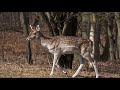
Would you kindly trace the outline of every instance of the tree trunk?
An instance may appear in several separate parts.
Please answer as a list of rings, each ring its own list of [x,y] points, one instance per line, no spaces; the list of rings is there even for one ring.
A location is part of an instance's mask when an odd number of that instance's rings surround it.
[[[53,36],[56,34],[54,33],[51,25],[49,21],[48,16],[45,16],[47,15],[43,12],[40,12],[41,15],[44,20],[48,26],[50,35]]]
[[[119,49],[117,44],[117,40],[118,36],[117,38],[118,32],[118,30],[116,20],[114,18],[114,26],[113,24],[114,28],[113,30],[114,32],[114,44],[115,52],[114,50],[115,54],[115,59],[118,60],[119,58],[119,50],[118,52]]]
[[[107,28],[108,30],[108,24],[106,20],[104,20],[102,24],[103,24],[101,27],[101,31],[104,32],[105,37],[104,38],[103,42],[100,43],[103,45],[104,45],[103,48],[103,52],[100,56],[100,60],[105,61],[103,60],[107,61],[109,58],[109,43],[108,32]],[[103,40],[103,35],[102,38]]]
[[[59,33],[59,29],[57,27],[57,21],[56,23],[53,17],[55,17],[55,15],[50,13],[51,12],[49,12],[44,13],[46,14],[50,24],[51,24],[54,35],[55,36],[59,36],[60,34]]]
[[[114,45],[113,40],[113,34],[112,36],[113,28],[113,20],[111,16],[108,16],[108,31],[109,43],[109,48],[110,56],[110,60],[114,60],[114,54],[115,54],[114,50],[114,46],[112,45]]]
[[[88,13],[83,13],[82,16],[82,38],[89,38],[90,32],[90,14]]]
[[[120,12],[115,12],[115,17],[117,25],[118,31],[117,40],[117,44],[119,55],[118,59],[119,58],[120,60]]]
[[[29,20],[27,16],[27,13],[25,12],[21,12],[20,14],[20,18],[21,22],[24,32],[25,36],[25,40],[27,38],[29,34],[28,29]],[[26,58],[28,63],[30,64],[34,63],[33,62],[31,58],[31,52],[30,41],[26,40]]]
[[[99,15],[100,14],[96,15],[96,26],[95,30],[94,34],[95,32],[94,37],[94,48],[95,46],[94,51],[94,59],[97,61],[101,60],[100,59],[100,52],[99,48],[100,38],[100,32],[101,28],[100,23],[100,19]]]
[[[90,36],[90,40],[93,41],[93,52],[92,53],[95,60],[98,61],[100,58],[99,43],[100,43],[100,22],[99,18],[100,20],[99,15],[97,12],[97,14],[93,14],[91,18],[91,25]]]
[[[82,16],[80,12],[77,18],[77,36],[82,37]]]

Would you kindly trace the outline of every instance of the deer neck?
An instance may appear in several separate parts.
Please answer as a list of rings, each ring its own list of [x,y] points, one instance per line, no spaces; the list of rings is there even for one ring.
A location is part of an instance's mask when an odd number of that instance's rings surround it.
[[[48,49],[52,49],[53,48],[55,44],[54,45],[55,38],[53,37],[48,37],[42,36],[41,38],[40,36],[41,44],[41,45],[48,48]]]

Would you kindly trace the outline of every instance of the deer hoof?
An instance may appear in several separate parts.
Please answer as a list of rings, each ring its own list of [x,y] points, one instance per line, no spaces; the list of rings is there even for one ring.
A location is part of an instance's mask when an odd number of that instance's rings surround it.
[[[54,73],[50,73],[50,76],[54,75],[52,74]]]

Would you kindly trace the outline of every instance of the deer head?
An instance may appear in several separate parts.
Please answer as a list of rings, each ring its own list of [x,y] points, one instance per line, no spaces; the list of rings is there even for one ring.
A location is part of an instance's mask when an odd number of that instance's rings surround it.
[[[27,40],[31,40],[37,38],[38,38],[43,35],[42,34],[40,31],[40,26],[38,25],[37,24],[36,28],[30,25],[31,30],[27,38],[25,39]]]

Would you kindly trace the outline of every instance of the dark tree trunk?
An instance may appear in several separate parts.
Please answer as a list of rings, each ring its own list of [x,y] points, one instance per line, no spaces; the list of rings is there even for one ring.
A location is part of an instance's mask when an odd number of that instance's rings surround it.
[[[82,14],[82,24],[81,22],[82,30],[82,38],[87,38],[88,40],[90,33],[90,27],[91,29],[90,24],[90,14],[89,13],[86,13]]]
[[[100,29],[101,31],[100,27],[101,29],[100,22],[100,18],[99,14],[96,14],[96,26],[94,34],[94,48],[95,46],[94,51],[94,58],[97,62],[98,60],[99,62],[100,56],[99,44],[100,42]]]
[[[118,54],[118,59],[120,59],[120,12],[115,12],[115,18],[117,26],[118,31],[117,36],[117,44],[118,52],[117,50]]]
[[[29,18],[27,17],[28,15],[29,14],[25,12],[21,12],[20,14],[20,18],[22,26],[24,31],[25,36],[25,40],[28,36],[29,34],[28,28],[29,22]],[[34,63],[33,62],[31,58],[31,52],[30,41],[26,40],[26,58],[28,63],[30,64]]]
[[[114,60],[115,58],[114,57],[114,53],[115,55],[114,49],[113,36],[113,17],[112,17],[108,15],[108,30],[109,44],[109,48],[110,56],[110,60]]]
[[[105,37],[104,41],[105,39],[104,43],[105,41],[105,46],[103,48],[103,52],[101,56],[100,54],[100,60],[105,61],[103,60],[107,61],[109,58],[109,44],[108,31],[107,32],[108,25],[106,21],[104,21],[104,29],[103,29],[105,33],[106,37],[105,35],[104,39]]]
[[[118,36],[117,38],[118,32],[118,30],[116,20],[114,20],[114,26],[113,24],[114,28],[113,30],[114,32],[114,44],[115,52],[114,50],[115,54],[115,59],[118,60],[119,58],[119,49],[117,44],[117,40]]]
[[[41,15],[44,20],[48,26],[50,35],[52,36],[56,35],[56,34],[52,28],[52,26],[50,22],[49,23],[49,18],[48,17],[44,12],[40,12]]]
[[[99,53],[99,49],[100,35],[100,24],[99,20],[98,16],[99,18],[99,13],[95,13],[97,14],[92,14],[91,19],[90,17],[91,21],[90,19],[91,23],[90,36],[91,37],[89,37],[92,42],[93,40],[93,52],[92,53],[95,60],[98,61],[99,59],[100,51]]]

